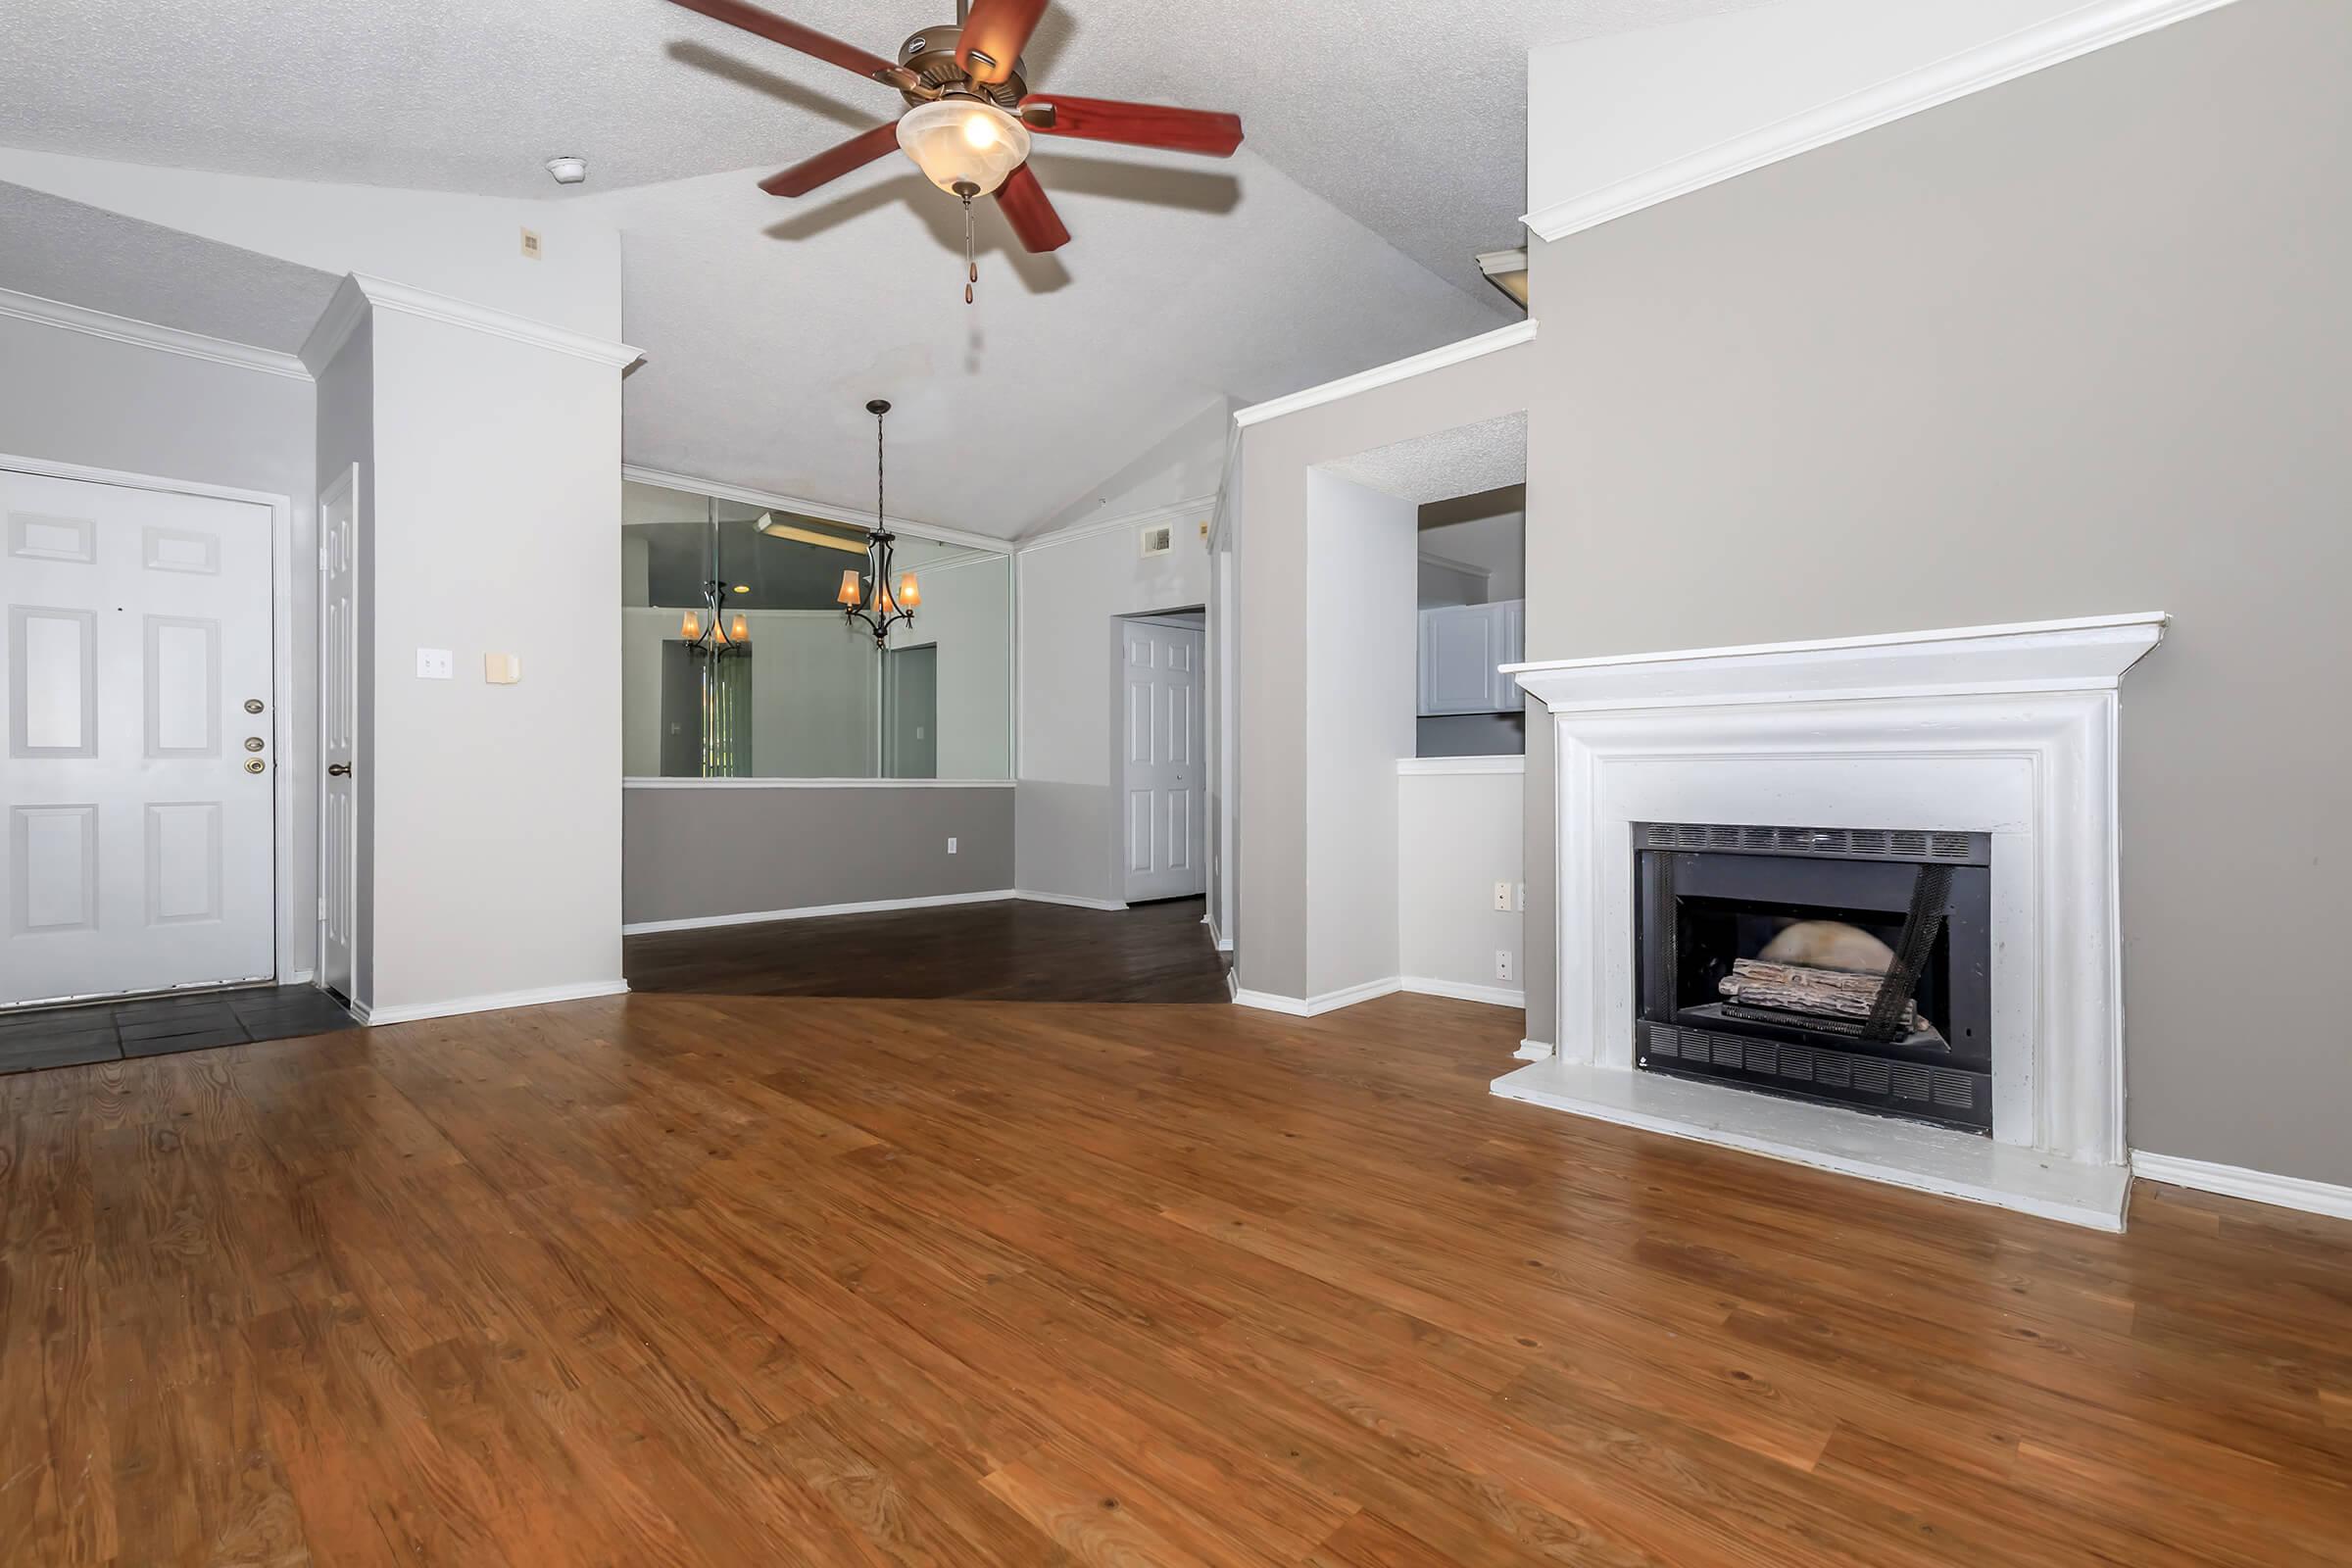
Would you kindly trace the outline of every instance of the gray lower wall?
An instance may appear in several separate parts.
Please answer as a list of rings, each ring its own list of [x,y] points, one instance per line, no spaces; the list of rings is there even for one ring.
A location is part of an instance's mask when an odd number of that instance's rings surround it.
[[[1113,792],[1107,784],[1084,784],[1025,778],[1018,781],[1015,804],[1018,886],[1023,890],[1098,901],[1122,902],[1124,889],[1119,865],[1113,854]]]
[[[858,786],[835,788],[634,788],[623,790],[623,919],[628,924],[1000,890],[1013,887],[1014,790],[1008,786],[930,787]],[[945,853],[951,835],[959,841],[956,856]]]
[[[1548,245],[1534,256],[1534,295],[1543,318],[1531,414],[1528,658],[1548,659],[2142,610],[2173,612],[2173,634],[2123,686],[2120,789],[2131,1139],[2141,1150],[2352,1184],[2352,1041],[2343,1022],[2341,875],[2352,862],[2352,736],[2342,718],[2352,662],[2352,9],[2337,0],[2247,0]],[[1547,1039],[1551,1020],[1548,746],[1532,732],[1527,777],[1530,1032]],[[1689,564],[1668,592],[1652,592],[1660,560]]]

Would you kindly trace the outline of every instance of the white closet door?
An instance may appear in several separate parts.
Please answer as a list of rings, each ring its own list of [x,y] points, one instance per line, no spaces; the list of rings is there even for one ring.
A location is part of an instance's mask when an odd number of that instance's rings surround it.
[[[1123,625],[1125,756],[1124,898],[1130,902],[1198,895],[1205,892],[1204,721],[1200,678],[1203,634],[1200,628],[1129,619]]]
[[[0,672],[7,712],[6,758],[0,760],[0,1004],[268,978],[273,973],[273,741],[270,511],[258,505],[0,470],[0,601],[7,618]]]

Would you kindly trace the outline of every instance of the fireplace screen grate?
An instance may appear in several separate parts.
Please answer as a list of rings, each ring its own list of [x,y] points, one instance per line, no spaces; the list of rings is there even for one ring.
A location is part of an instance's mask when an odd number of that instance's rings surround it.
[[[1941,1111],[1965,1116],[1983,1111],[1990,1082],[1987,1074],[1862,1055],[1814,1046],[1765,1040],[1645,1021],[1640,1026],[1646,1054],[1640,1064],[1668,1068],[1685,1063],[1737,1071],[1751,1078],[1839,1091],[1841,1098],[1875,1099],[1911,1113]]]
[[[1853,858],[1882,858],[1918,862],[1985,863],[1984,836],[1970,832],[1672,823],[1650,823],[1641,825],[1641,847],[1647,849],[1786,855],[1812,855]]]

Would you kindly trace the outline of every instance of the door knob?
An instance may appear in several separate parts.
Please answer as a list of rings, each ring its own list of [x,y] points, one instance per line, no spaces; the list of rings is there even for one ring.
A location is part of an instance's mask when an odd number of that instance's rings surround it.
[[[351,764],[344,762],[337,762],[329,765],[327,771],[330,776],[344,777],[350,775],[352,770]]]

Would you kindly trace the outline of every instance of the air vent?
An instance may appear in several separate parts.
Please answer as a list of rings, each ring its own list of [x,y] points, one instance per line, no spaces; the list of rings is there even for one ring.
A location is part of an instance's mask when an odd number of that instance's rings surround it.
[[[1140,554],[1146,558],[1170,554],[1173,549],[1173,525],[1159,524],[1145,527],[1139,530]]]
[[[1837,828],[1650,822],[1636,825],[1638,847],[1653,850],[1827,857],[1846,858],[1989,865],[1989,835],[1964,832],[1871,828]],[[1147,542],[1146,554],[1154,553]]]

